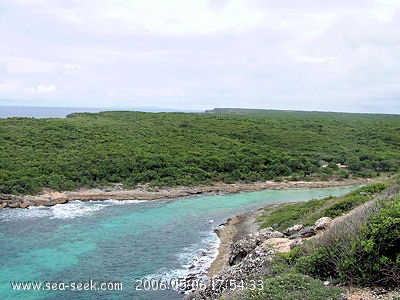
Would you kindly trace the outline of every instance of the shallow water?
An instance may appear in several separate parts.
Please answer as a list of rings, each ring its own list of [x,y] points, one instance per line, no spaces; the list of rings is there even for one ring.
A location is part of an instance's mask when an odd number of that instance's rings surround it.
[[[199,278],[205,275],[205,271],[217,254],[219,240],[213,230],[228,218],[240,213],[256,209],[264,205],[283,202],[308,200],[314,198],[321,198],[331,195],[337,196],[350,191],[353,187],[343,187],[327,189],[272,190],[223,195],[195,196],[181,199],[148,201],[119,201],[113,200],[84,202],[76,201],[51,207],[34,207],[26,209],[0,209],[0,252],[2,256],[0,271],[0,299],[182,299],[182,294],[171,289],[163,290],[169,287],[152,284],[158,290],[144,290],[150,286],[140,286],[135,278],[154,278],[168,283],[195,272]],[[13,290],[9,281],[37,281],[42,283],[40,290],[32,291]],[[98,290],[100,282],[122,282],[122,290],[104,291]],[[80,282],[82,290],[77,290]]]

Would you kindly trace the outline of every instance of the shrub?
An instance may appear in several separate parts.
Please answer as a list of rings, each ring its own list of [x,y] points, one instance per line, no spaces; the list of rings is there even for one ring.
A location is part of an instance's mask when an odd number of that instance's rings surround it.
[[[369,185],[365,186],[358,189],[341,198],[337,201],[325,209],[322,213],[322,215],[327,217],[334,218],[338,217],[350,211],[356,207],[362,204],[371,200],[374,194],[381,192],[389,187],[386,183],[376,183]]]
[[[264,212],[257,220],[259,222],[263,222],[260,227],[265,228],[273,226],[275,224],[279,225],[275,230],[283,230],[295,224],[295,223],[302,222],[303,218],[308,215],[312,212],[320,208],[331,198],[330,197],[323,199],[316,199],[308,201],[286,204],[279,205],[277,206],[267,207]]]
[[[280,300],[296,300],[300,299],[319,300],[338,299],[341,295],[340,289],[336,287],[325,287],[322,281],[318,280],[297,272],[291,268],[283,265],[278,262],[277,267],[279,271],[279,274],[273,274],[273,276],[264,277],[262,288],[248,291],[246,299],[251,300],[261,299]]]
[[[256,220],[261,223],[261,228],[271,227],[276,224],[278,224],[277,230],[283,230],[296,224],[311,225],[318,219],[322,217],[328,217],[335,218],[347,213],[359,205],[369,201],[373,198],[373,194],[379,193],[388,188],[388,185],[383,183],[377,183],[359,188],[339,198],[331,196],[323,199],[316,199],[308,201],[279,205],[277,206],[267,207],[262,215]]]
[[[341,281],[351,285],[355,284],[368,286],[375,285],[395,286],[400,280],[400,195],[395,197],[388,197],[365,204],[354,211],[344,221],[335,223],[321,238],[310,241],[301,247],[301,255],[296,262],[298,267],[309,275],[325,278],[332,276],[337,278]]]
[[[364,237],[361,246],[361,252],[372,264],[371,282],[381,283],[385,285],[397,285],[400,281],[400,196],[387,201],[381,200],[378,204],[381,208],[378,214],[371,217],[369,221],[362,229]]]

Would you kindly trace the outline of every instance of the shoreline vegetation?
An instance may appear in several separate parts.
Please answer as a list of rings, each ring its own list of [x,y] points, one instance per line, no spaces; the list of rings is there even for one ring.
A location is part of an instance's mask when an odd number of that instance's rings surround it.
[[[398,286],[399,270],[394,261],[399,256],[398,239],[399,232],[398,221],[392,217],[399,217],[400,185],[397,180],[389,183],[371,182],[343,196],[295,203],[285,203],[267,206],[235,216],[229,219],[216,230],[220,240],[218,255],[208,270],[207,277],[213,284],[185,295],[185,299],[283,299],[344,299],[348,300],[365,299],[400,299],[400,291]],[[231,288],[228,283],[233,283],[264,277],[263,290],[253,291]],[[339,257],[334,258],[338,266],[331,262],[320,249],[326,247],[331,247],[327,253],[339,252]],[[363,249],[366,236],[375,247],[386,249],[367,255],[371,249]],[[357,252],[340,249],[355,241],[359,244]],[[365,266],[355,270],[351,269],[351,264],[360,264],[360,260],[352,263],[352,259],[371,259],[361,263]],[[369,268],[374,261],[376,269],[370,274],[371,278],[364,276],[357,277],[364,267],[367,275],[371,272]],[[322,275],[324,259],[332,271]],[[369,222],[376,223],[370,233],[364,234]],[[268,221],[271,217],[277,222],[272,228]],[[360,255],[365,251],[366,258],[353,257],[350,255]],[[297,213],[293,217],[291,205]],[[307,282],[303,288],[298,286],[303,282]],[[294,278],[299,279],[297,283],[290,281]],[[336,268],[342,268],[339,273],[335,273]],[[293,218],[286,224],[289,215]],[[346,263],[341,266],[341,259]],[[309,260],[315,256],[316,261]],[[385,219],[386,223],[382,222],[380,218]],[[217,281],[222,286],[216,286]],[[304,207],[305,202],[310,203]],[[350,241],[345,240],[350,236]],[[256,266],[251,264],[256,261]],[[382,258],[386,259],[384,264]]]
[[[232,193],[256,191],[271,189],[289,189],[312,188],[324,188],[346,186],[359,185],[374,182],[372,179],[348,179],[339,181],[293,181],[283,180],[278,182],[273,180],[264,182],[228,184],[219,182],[209,186],[182,187],[170,188],[159,188],[148,185],[139,185],[135,188],[130,190],[123,189],[120,184],[102,189],[98,188],[88,189],[82,188],[75,191],[66,191],[60,192],[46,189],[36,195],[18,195],[0,194],[0,209],[5,207],[16,208],[26,208],[30,206],[50,206],[67,203],[70,201],[77,201],[106,200],[110,199],[121,200],[154,200],[180,198],[195,195],[226,193]]]

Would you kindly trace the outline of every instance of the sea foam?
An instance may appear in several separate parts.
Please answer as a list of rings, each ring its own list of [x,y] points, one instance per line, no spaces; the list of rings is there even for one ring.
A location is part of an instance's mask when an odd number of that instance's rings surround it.
[[[185,279],[193,283],[198,284],[200,281],[205,282],[207,281],[207,272],[212,262],[214,261],[218,254],[218,249],[220,241],[217,235],[213,232],[202,232],[200,241],[188,247],[183,248],[181,252],[175,255],[181,266],[180,268],[170,269],[163,268],[157,271],[157,273],[147,275],[145,278],[153,278],[158,280],[161,279],[168,282],[175,281],[181,278]]]
[[[112,199],[108,199],[100,202],[111,205],[120,205],[118,206],[125,205],[130,205],[137,204],[145,202],[147,202],[147,200],[120,200]],[[96,201],[97,204],[100,201]]]
[[[50,207],[40,206],[39,207],[33,206],[26,208],[6,208],[2,209],[2,213],[0,215],[0,221],[7,222],[11,221],[35,218],[65,219],[72,219],[89,215],[95,212],[103,209],[109,206],[134,205],[147,201],[145,200],[123,200],[123,201],[112,199],[102,201],[92,201],[84,202],[77,200],[71,201],[65,204],[59,204]]]
[[[49,217],[52,215],[47,207],[29,207],[24,209],[20,208],[3,208],[1,211],[0,217],[0,221],[7,222],[28,219],[45,217]]]
[[[77,201],[73,201],[67,204],[58,204],[49,208],[51,213],[50,219],[72,219],[83,216],[92,214],[93,212],[98,211],[108,206],[106,205],[95,203]]]

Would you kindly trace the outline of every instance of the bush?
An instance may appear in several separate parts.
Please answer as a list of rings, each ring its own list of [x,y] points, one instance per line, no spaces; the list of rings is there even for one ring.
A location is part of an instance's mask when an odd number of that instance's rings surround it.
[[[400,280],[400,195],[395,197],[390,197],[368,203],[358,208],[348,217],[344,221],[336,223],[321,238],[310,241],[301,247],[301,255],[296,262],[298,267],[309,275],[324,278],[332,276],[345,283],[368,286],[377,285],[396,286]]]
[[[279,224],[276,230],[280,231],[292,226],[296,223],[302,222],[304,217],[308,215],[312,212],[320,208],[331,198],[329,196],[328,198],[317,200],[316,199],[308,201],[286,204],[279,205],[277,206],[267,207],[264,212],[257,220],[259,222],[263,222],[260,227],[263,228],[271,227],[275,224]]]
[[[378,204],[381,208],[378,214],[371,217],[369,221],[362,229],[364,236],[361,246],[361,252],[372,265],[372,271],[370,280],[377,283],[381,283],[385,285],[397,285],[400,281],[400,196],[387,201],[381,200]]]
[[[271,277],[265,277],[263,280],[263,285],[261,289],[256,289],[248,291],[247,298],[249,300],[263,299],[278,300],[296,300],[300,299],[319,300],[338,299],[341,295],[340,289],[336,287],[325,287],[322,281],[318,280],[297,272],[289,267],[282,266],[278,262],[280,272]]]
[[[356,207],[362,204],[371,200],[374,194],[381,192],[389,187],[386,183],[375,183],[358,189],[341,198],[330,206],[325,209],[322,213],[322,215],[327,217],[334,218],[338,217],[350,211]]]

